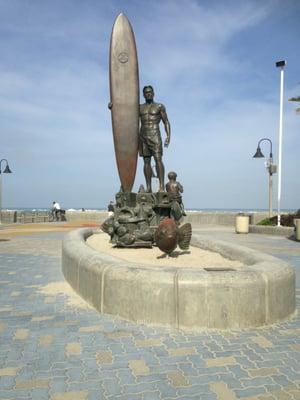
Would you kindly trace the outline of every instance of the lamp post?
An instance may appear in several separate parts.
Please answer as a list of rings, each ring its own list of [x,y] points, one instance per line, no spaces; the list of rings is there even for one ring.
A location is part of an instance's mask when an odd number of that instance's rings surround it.
[[[277,166],[273,163],[272,142],[269,138],[263,138],[259,140],[256,153],[254,154],[253,158],[264,158],[264,156],[262,152],[260,147],[260,143],[264,141],[268,141],[270,144],[270,151],[269,158],[266,164],[266,167],[269,174],[269,217],[270,219],[273,215],[273,181],[272,176],[274,172],[275,174],[277,170]]]
[[[4,170],[3,169],[3,173],[12,173],[12,172],[9,167],[8,162],[6,159],[1,159],[0,162],[0,225],[2,222],[2,172],[1,165],[2,167],[2,162],[6,162],[6,166]]]
[[[280,106],[279,127],[279,141],[278,162],[278,210],[277,225],[280,226],[281,212],[281,175],[282,153],[282,141],[283,119],[283,99],[284,77],[284,68],[286,64],[286,60],[282,60],[277,62],[276,63],[276,67],[281,69],[280,70]]]

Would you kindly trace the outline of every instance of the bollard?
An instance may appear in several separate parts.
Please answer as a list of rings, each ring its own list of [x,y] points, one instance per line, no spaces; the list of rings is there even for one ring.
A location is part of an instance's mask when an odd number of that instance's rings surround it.
[[[235,229],[236,233],[249,233],[249,215],[248,215],[241,213],[236,216],[235,225]]]

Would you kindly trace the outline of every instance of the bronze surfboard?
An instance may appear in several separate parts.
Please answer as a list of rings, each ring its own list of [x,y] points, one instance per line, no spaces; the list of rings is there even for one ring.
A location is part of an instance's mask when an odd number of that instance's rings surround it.
[[[112,124],[114,143],[116,160],[121,184],[123,191],[130,192],[133,186],[136,172],[138,151],[139,121],[139,82],[137,54],[135,40],[133,31],[129,21],[124,14],[120,14],[116,19],[112,30],[110,46],[110,59],[109,63],[110,79],[110,93],[112,106],[111,110]]]

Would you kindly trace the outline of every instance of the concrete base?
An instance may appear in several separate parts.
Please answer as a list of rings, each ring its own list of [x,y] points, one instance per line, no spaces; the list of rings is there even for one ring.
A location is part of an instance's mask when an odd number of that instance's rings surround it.
[[[137,266],[90,248],[84,241],[95,232],[91,229],[81,229],[68,233],[63,243],[62,260],[62,269],[65,277],[75,291],[102,313],[107,313],[136,322],[190,330],[197,330],[201,328],[234,329],[260,326],[281,321],[292,315],[295,310],[295,273],[293,268],[286,263],[274,257],[243,247],[216,240],[208,240],[204,236],[194,235],[192,245],[220,253],[224,257],[240,261],[246,265],[243,269],[210,271],[192,268],[153,268],[141,264]]]

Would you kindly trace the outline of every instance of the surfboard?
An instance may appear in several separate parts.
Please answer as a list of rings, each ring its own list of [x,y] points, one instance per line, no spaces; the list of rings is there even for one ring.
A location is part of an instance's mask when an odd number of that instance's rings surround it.
[[[112,125],[115,153],[118,171],[123,191],[130,192],[134,183],[136,173],[138,150],[139,122],[139,81],[137,52],[133,30],[127,17],[121,13],[115,20],[112,30],[110,45],[110,59],[109,64],[110,86],[110,94],[112,106],[111,111]]]

